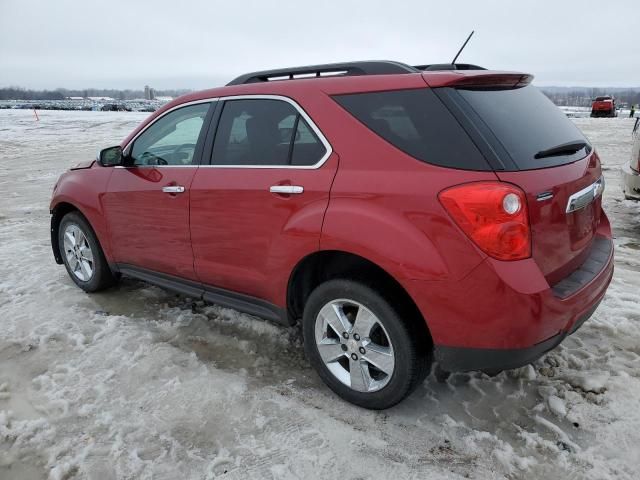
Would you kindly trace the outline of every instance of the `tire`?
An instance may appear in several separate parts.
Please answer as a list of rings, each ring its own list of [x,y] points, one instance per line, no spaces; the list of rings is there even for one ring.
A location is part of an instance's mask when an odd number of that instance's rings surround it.
[[[108,265],[101,247],[93,230],[85,218],[78,212],[70,212],[63,217],[58,228],[58,245],[66,270],[73,281],[82,289],[87,292],[95,292],[108,288],[116,283],[116,279]],[[65,241],[65,234],[70,234]],[[79,257],[83,261],[78,261]]]
[[[428,336],[416,321],[423,320],[405,318],[399,313],[402,309],[393,307],[391,302],[374,289],[362,283],[344,279],[335,279],[323,283],[312,292],[305,306],[303,317],[303,331],[305,352],[311,364],[328,387],[345,400],[365,408],[379,410],[389,408],[403,400],[423,381],[430,368],[431,346]],[[344,332],[337,331],[343,326]]]

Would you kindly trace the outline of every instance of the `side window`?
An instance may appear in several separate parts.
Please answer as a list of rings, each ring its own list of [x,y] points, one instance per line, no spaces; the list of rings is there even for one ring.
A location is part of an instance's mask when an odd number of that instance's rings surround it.
[[[310,166],[316,164],[326,154],[326,148],[320,141],[316,135],[304,119],[298,114],[296,133],[293,143],[291,161],[291,165],[302,166]]]
[[[327,150],[294,107],[286,101],[265,99],[226,100],[219,123],[212,152],[212,164],[217,165],[277,166],[300,165],[312,165],[318,162]]]
[[[210,103],[203,103],[177,109],[165,115],[155,122],[136,139],[130,153],[134,165],[192,165],[196,146]]]
[[[385,91],[338,95],[333,97],[336,102],[373,132],[397,148],[419,160],[439,166],[482,171],[490,169],[484,157],[452,114],[431,89],[421,89]]]
[[[383,129],[388,128],[392,134],[405,140],[410,141],[415,141],[421,139],[419,135],[409,113],[402,105],[385,105],[372,112],[370,117]]]

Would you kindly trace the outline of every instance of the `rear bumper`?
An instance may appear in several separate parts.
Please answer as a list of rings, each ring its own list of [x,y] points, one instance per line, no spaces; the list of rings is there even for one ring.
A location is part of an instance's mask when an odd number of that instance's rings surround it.
[[[600,303],[601,299],[575,321],[571,330],[559,333],[544,341],[527,348],[511,349],[489,349],[467,348],[440,346],[435,347],[435,357],[444,371],[469,371],[473,370],[496,371],[517,368],[531,363],[559,345],[567,336],[572,334],[587,320],[593,315]]]
[[[488,259],[471,272],[467,277],[457,282],[412,282],[410,293],[427,322],[435,347],[435,357],[443,369],[449,371],[482,370],[499,370],[519,367],[528,364],[556,346],[583,324],[593,313],[604,296],[613,275],[613,252],[610,228],[605,216],[592,252],[580,269],[584,273],[577,276],[581,281],[580,285],[561,295],[550,286],[532,259],[518,262],[501,262]],[[592,269],[594,257],[602,255],[602,241],[609,246],[606,257],[598,262],[598,270]],[[582,275],[591,270],[591,275]]]
[[[640,200],[640,174],[631,169],[630,165],[625,165],[622,170],[623,184],[623,190],[626,197],[635,199]]]
[[[591,115],[591,117],[607,117],[611,118],[616,116],[616,111],[614,110],[592,110]]]

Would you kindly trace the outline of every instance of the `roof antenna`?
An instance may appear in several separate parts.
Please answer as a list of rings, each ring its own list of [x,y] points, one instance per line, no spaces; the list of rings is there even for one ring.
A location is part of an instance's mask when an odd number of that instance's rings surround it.
[[[473,29],[472,31],[467,38],[455,56],[451,63],[454,66],[457,59],[467,44],[474,33]]]

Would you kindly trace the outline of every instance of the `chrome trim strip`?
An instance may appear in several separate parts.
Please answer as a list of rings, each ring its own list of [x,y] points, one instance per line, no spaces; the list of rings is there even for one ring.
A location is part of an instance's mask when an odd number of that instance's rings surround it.
[[[269,188],[270,193],[289,194],[300,194],[304,192],[304,188],[302,186],[284,185],[274,185]]]
[[[536,200],[540,202],[549,200],[553,198],[554,194],[551,192],[544,192],[542,193],[541,193],[536,196]]]
[[[260,94],[252,95],[248,94],[223,97],[216,97],[199,100],[178,105],[164,112],[152,122],[147,125],[130,140],[123,150],[123,152],[127,151],[133,142],[145,131],[152,125],[167,114],[179,108],[195,104],[227,100],[258,99],[267,99],[284,101],[292,105],[306,121],[309,126],[324,145],[326,152],[316,164],[307,166],[283,165],[212,165],[208,164],[192,165],[140,165],[128,167],[115,167],[118,168],[189,168],[236,168],[245,169],[249,168],[256,169],[318,169],[326,162],[333,152],[332,147],[324,135],[311,118],[297,102],[287,96],[277,95]]]
[[[125,169],[136,168],[197,168],[203,166],[196,164],[191,164],[189,165],[143,165],[121,166],[123,165],[114,166],[113,168]]]
[[[605,184],[604,178],[602,175],[597,181],[590,185],[571,195],[568,199],[566,210],[566,213],[570,213],[576,211],[585,207],[595,200],[599,196],[603,193]]]
[[[167,193],[175,194],[178,193],[182,193],[186,190],[184,186],[170,185],[162,188],[162,192]]]

